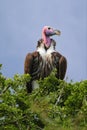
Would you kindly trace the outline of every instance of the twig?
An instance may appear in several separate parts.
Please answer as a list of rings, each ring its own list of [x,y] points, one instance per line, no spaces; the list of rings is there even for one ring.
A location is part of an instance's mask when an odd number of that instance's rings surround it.
[[[55,104],[55,106],[58,105],[59,101],[60,103],[60,98],[62,97],[62,93],[63,93],[64,86],[63,86],[60,92],[60,95],[59,95]]]
[[[2,95],[3,94],[8,90],[10,86],[8,86],[3,89],[5,90],[2,90],[2,92],[0,94],[1,97]]]
[[[30,130],[29,124],[27,127],[27,130]]]

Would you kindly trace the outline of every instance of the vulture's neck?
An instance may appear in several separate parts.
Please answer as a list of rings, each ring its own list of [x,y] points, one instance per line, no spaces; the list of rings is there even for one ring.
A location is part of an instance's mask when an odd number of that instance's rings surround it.
[[[50,53],[55,52],[55,46],[56,44],[54,40],[52,38],[51,41],[49,48],[46,48],[43,42],[45,42],[41,39],[39,42],[38,46],[37,47],[37,51],[41,54],[39,55],[43,56],[47,54],[52,54]]]

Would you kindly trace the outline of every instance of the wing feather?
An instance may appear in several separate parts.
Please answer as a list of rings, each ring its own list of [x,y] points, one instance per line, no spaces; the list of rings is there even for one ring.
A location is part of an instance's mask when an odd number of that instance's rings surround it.
[[[53,52],[52,54],[54,65],[56,66],[57,72],[56,77],[59,79],[63,80],[65,76],[67,67],[67,61],[65,57],[63,56],[58,52]]]
[[[32,80],[36,79],[39,77],[37,76],[38,70],[39,57],[39,53],[35,51],[36,52],[30,53],[28,53],[25,59],[24,66],[24,73],[26,74],[30,74],[32,78],[31,77],[31,81],[26,83],[27,92],[30,93],[32,92]]]

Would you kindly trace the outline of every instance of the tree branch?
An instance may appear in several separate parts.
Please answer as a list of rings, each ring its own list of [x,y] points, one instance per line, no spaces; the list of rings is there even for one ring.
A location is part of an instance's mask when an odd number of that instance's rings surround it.
[[[2,95],[3,94],[8,90],[10,86],[8,86],[4,88],[0,94],[1,97]]]
[[[63,86],[60,92],[60,95],[59,95],[55,104],[55,106],[59,104],[57,103],[59,103],[62,96],[63,91],[64,87],[65,86]]]

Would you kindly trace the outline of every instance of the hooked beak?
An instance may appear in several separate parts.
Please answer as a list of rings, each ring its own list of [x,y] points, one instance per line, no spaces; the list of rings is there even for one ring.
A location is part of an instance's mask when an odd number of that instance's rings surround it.
[[[52,30],[54,29],[50,30],[48,30],[45,32],[46,36],[49,36],[47,37],[55,35],[60,35],[62,33],[58,30]]]
[[[54,35],[61,35],[61,31],[59,30],[54,30]]]

